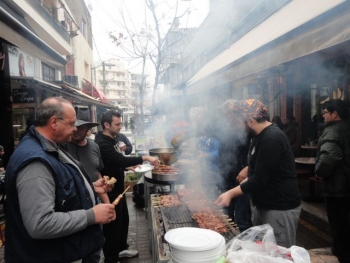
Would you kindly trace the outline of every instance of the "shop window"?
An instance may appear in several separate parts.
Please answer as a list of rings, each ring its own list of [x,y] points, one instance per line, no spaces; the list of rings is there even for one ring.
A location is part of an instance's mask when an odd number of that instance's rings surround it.
[[[51,67],[44,63],[41,63],[42,67],[42,80],[47,81],[55,81],[55,69]]]
[[[87,23],[84,18],[83,20],[82,18],[81,28],[80,29],[82,34],[86,39],[87,33]]]
[[[13,111],[13,117],[12,115],[13,121],[13,128],[14,142],[15,146],[18,145],[19,141],[26,131],[27,127],[29,126],[29,127],[34,124],[35,114],[35,108],[33,107],[21,107],[21,105],[17,105],[18,108],[14,108]]]

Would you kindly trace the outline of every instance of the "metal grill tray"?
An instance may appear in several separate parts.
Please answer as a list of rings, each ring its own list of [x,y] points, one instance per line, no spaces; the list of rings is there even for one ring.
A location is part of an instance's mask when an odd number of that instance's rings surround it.
[[[164,228],[165,232],[169,231],[169,230],[181,227],[199,227],[197,223],[192,219],[192,214],[187,208],[184,204],[180,206],[174,207],[161,207],[159,208],[161,212],[161,216],[163,220]],[[227,242],[234,238],[235,236],[239,234],[239,231],[235,230],[228,222],[222,222],[228,227],[229,231],[226,233],[221,233],[221,235],[225,238]]]
[[[184,204],[180,206],[172,207],[162,207],[161,210],[163,219],[169,224],[193,224],[194,222],[192,218],[192,214],[187,208]]]

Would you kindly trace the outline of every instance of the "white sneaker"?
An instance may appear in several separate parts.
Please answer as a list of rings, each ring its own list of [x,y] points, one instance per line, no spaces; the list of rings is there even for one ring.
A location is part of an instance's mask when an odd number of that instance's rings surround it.
[[[124,250],[119,253],[119,257],[122,258],[127,257],[131,258],[129,257],[135,257],[140,253],[136,250],[126,249],[128,250]]]

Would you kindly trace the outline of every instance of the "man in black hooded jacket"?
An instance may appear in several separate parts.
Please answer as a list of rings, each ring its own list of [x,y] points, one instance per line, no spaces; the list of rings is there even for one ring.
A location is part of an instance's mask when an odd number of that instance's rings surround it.
[[[103,175],[107,175],[111,177],[115,177],[117,181],[112,191],[107,194],[111,203],[124,191],[124,172],[126,168],[133,169],[132,167],[141,164],[145,161],[149,161],[154,166],[159,165],[159,160],[155,157],[150,156],[134,157],[127,157],[122,154],[122,151],[116,142],[115,138],[119,133],[123,124],[120,113],[113,111],[107,111],[102,114],[101,119],[101,125],[104,130],[96,135],[95,142],[99,145],[104,166],[100,173]],[[129,249],[128,248],[127,240],[129,224],[129,216],[125,197],[124,199],[123,197],[116,207],[116,212],[117,216],[116,220],[103,226],[104,235],[106,240],[103,250],[105,258],[105,263],[114,263],[118,262],[119,257],[134,257],[138,255],[138,251]]]

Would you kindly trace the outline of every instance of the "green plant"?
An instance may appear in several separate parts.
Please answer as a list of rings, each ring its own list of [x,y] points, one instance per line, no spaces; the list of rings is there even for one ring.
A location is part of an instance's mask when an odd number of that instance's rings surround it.
[[[132,117],[131,119],[130,117],[129,122],[129,126],[131,130],[135,129],[135,122]]]

